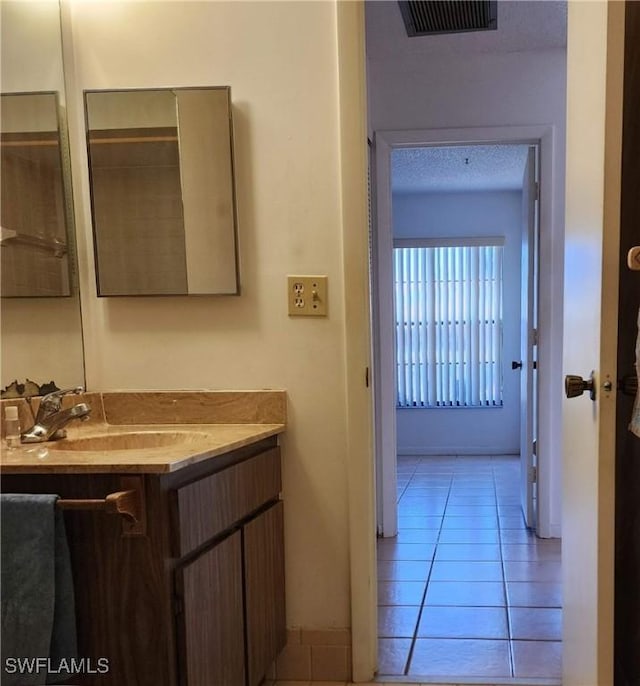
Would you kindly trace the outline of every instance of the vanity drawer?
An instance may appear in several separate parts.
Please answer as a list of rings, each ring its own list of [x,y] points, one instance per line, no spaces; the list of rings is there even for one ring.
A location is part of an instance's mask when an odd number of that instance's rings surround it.
[[[264,504],[278,498],[281,488],[280,449],[276,447],[251,458],[184,486],[176,489],[177,521],[177,556],[182,557],[245,518]]]

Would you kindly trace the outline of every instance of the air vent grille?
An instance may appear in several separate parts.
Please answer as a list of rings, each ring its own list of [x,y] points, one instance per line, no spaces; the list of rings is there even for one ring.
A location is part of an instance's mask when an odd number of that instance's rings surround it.
[[[488,30],[497,29],[497,0],[400,0],[399,4],[408,36],[419,36],[436,34]]]

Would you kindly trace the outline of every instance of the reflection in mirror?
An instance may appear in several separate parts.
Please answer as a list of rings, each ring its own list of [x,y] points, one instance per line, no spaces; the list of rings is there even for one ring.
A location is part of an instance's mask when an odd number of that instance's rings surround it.
[[[238,290],[230,92],[228,87],[117,91],[87,91],[85,95],[98,294],[102,296],[148,295],[236,294]]]
[[[26,94],[2,94],[0,107],[1,123],[1,196],[0,204],[1,292],[3,297],[70,296],[70,290],[65,207],[57,97],[56,93],[30,93]]]
[[[70,285],[65,268],[64,277],[70,297],[4,297],[0,299],[1,317],[1,385],[4,389],[17,380],[17,386],[29,392],[53,380],[58,387],[71,387],[84,384],[84,369],[79,296],[72,278]],[[58,112],[55,121],[61,120],[60,135],[64,174],[66,179],[68,157],[66,127],[64,120],[65,97],[59,3],[54,0],[1,0],[0,5],[0,80],[4,94],[10,94],[2,98],[2,118],[4,127],[6,103],[29,102],[18,94],[39,93],[34,102],[41,114],[40,103],[47,102],[53,123],[53,112]],[[40,246],[27,246],[41,257],[55,262],[56,268],[62,272],[62,263],[66,261],[73,271],[75,256],[71,207],[71,197],[67,194],[63,202],[60,195],[47,209],[47,222],[67,221],[69,230],[66,242],[61,228],[54,231],[51,223],[34,234],[43,233],[47,241],[51,235],[67,243],[63,258],[54,257]],[[17,227],[4,220],[19,208],[27,210],[35,217],[43,216],[44,209],[26,205],[21,191],[12,197],[6,197],[3,192],[1,213],[3,228],[18,232]],[[5,295],[5,252],[19,250],[15,240],[2,241],[2,295]],[[42,274],[36,274],[36,268],[30,266],[19,276],[29,283],[37,283]],[[30,125],[14,126],[12,131],[23,133],[39,129]],[[2,151],[2,184],[6,183],[4,145]],[[42,127],[51,132],[57,128],[56,123]],[[50,175],[50,170],[42,169],[44,176]],[[27,378],[36,383],[26,383]],[[23,123],[28,120],[25,113]]]

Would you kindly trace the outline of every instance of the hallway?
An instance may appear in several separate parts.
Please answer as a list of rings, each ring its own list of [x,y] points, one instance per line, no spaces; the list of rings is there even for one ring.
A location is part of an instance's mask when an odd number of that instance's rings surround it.
[[[516,456],[441,457],[399,456],[398,465],[399,537],[378,540],[379,677],[400,676],[447,678],[532,678],[559,683],[561,672],[561,626],[560,541],[539,539],[524,527],[519,498],[520,476],[519,460]]]

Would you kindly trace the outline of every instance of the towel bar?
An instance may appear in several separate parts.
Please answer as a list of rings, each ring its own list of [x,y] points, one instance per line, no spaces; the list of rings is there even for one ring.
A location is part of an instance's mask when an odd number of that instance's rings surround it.
[[[108,495],[103,499],[59,499],[56,504],[62,509],[69,510],[103,510],[111,514],[120,514],[135,521],[139,518],[138,493],[133,490],[112,493]]]
[[[82,511],[86,510],[103,511],[109,514],[118,514],[125,518],[123,525],[123,532],[127,535],[144,535],[146,528],[144,505],[144,498],[141,487],[128,490],[123,490],[109,494],[103,499],[57,499],[56,506],[63,510]]]

